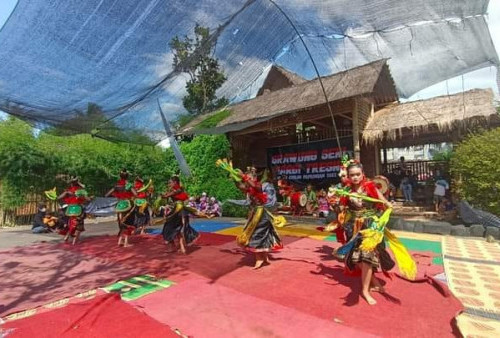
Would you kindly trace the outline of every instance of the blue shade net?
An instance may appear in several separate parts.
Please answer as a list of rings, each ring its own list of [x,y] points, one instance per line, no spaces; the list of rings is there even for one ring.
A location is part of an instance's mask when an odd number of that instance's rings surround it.
[[[118,0],[21,0],[0,32],[0,110],[42,126],[58,126],[76,133],[90,133],[109,140],[144,143],[161,141],[165,136],[157,102],[158,98],[168,120],[173,121],[186,112],[182,105],[188,75],[173,69],[173,55],[168,43],[176,36],[192,35],[196,24],[210,28],[214,43],[213,50],[228,79],[216,94],[234,103],[254,97],[272,66],[276,64],[309,80],[317,77],[312,63],[299,37],[308,45],[321,77],[386,58],[400,97],[407,97],[424,88],[449,78],[474,70],[499,64],[486,21],[487,0],[274,0]]]

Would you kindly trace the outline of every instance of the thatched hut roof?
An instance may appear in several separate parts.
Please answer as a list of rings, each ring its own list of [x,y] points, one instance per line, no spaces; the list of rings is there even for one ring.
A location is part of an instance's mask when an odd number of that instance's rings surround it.
[[[270,69],[262,86],[258,91],[257,96],[260,96],[271,92],[303,83],[308,81],[307,80],[294,73],[283,68],[279,66],[273,65]]]
[[[200,121],[193,121],[181,129],[180,133],[222,133],[244,129],[259,123],[281,115],[297,112],[325,104],[325,99],[318,78],[300,84],[266,93],[258,97],[227,107],[232,112],[228,117],[218,123],[216,127],[209,130],[195,130]],[[322,78],[324,87],[330,102],[360,96],[373,98],[377,102],[392,102],[398,100],[396,91],[386,60],[380,60]],[[207,114],[206,118],[214,114]]]
[[[466,122],[477,121],[489,121],[493,119],[497,122],[500,121],[499,117],[493,104],[493,93],[491,89],[476,89],[453,95],[436,97],[431,99],[402,103],[391,104],[376,112],[369,120],[363,132],[363,139],[368,143],[373,143],[383,140],[394,140],[401,138],[409,132],[414,137],[426,131],[430,128],[437,129],[441,132],[448,131]]]

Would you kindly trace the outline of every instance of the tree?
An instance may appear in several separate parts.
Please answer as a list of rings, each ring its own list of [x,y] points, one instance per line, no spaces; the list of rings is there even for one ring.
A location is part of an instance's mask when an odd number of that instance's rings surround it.
[[[451,162],[451,171],[453,175],[456,190],[461,197],[467,200],[477,207],[482,208],[487,211],[500,215],[500,200],[498,197],[500,193],[500,158],[498,155],[498,146],[500,143],[500,128],[473,135],[458,145],[454,150]]]
[[[187,95],[183,99],[183,105],[190,114],[195,115],[200,115],[215,110],[228,104],[227,98],[217,98],[216,93],[217,89],[221,87],[226,78],[218,63],[217,59],[210,57],[214,42],[210,34],[209,29],[196,24],[194,31],[195,35],[194,39],[186,36],[182,40],[176,35],[169,44],[173,51],[174,55],[173,65],[175,70],[187,73],[191,78],[186,84]]]

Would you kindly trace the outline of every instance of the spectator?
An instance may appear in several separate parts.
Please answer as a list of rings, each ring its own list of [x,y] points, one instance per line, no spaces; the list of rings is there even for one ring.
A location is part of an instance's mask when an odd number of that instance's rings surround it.
[[[405,159],[402,155],[400,158],[399,166],[399,170],[400,169],[402,173],[406,173],[408,169],[407,165],[405,161]]]
[[[414,186],[413,188],[411,177],[411,172],[407,171],[403,178],[401,182],[400,188],[403,193],[406,202],[412,203],[413,201],[412,197],[413,191]]]
[[[318,203],[319,207],[318,212],[319,217],[327,217],[329,213],[330,208],[325,190],[321,189],[318,193]]]
[[[201,198],[200,197],[200,202],[198,208],[199,211],[202,212],[206,212],[208,209],[208,200],[206,192],[203,192]]]
[[[198,204],[196,202],[196,198],[194,197],[190,197],[189,199],[188,206],[195,209],[198,209]]]
[[[46,213],[46,205],[44,204],[39,204],[37,213],[36,213],[32,227],[32,233],[38,234],[39,233],[46,233],[50,232],[49,228],[44,224],[44,220]]]
[[[210,216],[215,217],[221,217],[222,215],[222,211],[220,206],[215,197],[210,197],[209,201],[207,214]]]
[[[440,175],[435,183],[434,198],[435,211],[439,213],[440,205],[443,201],[446,194],[446,190],[450,189],[449,188],[449,185],[447,181],[441,176]]]

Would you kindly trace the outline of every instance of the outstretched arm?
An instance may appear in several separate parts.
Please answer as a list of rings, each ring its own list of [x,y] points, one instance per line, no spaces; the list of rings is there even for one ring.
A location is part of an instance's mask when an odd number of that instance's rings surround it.
[[[69,191],[64,191],[64,192],[60,194],[57,198],[59,200],[63,199],[64,198],[71,193],[67,192]]]
[[[109,190],[105,195],[105,197],[108,197],[112,195],[115,189],[113,188]]]

